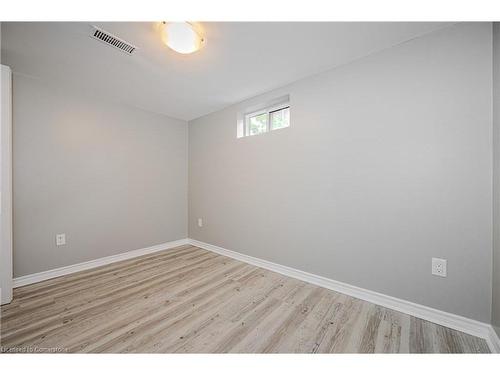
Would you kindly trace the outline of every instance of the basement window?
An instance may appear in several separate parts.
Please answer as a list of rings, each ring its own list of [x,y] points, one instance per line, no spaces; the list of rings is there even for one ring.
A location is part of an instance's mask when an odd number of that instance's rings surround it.
[[[239,136],[250,136],[262,134],[267,132],[285,128],[290,126],[290,104],[287,96],[286,100],[270,105],[255,111],[244,114],[243,119],[243,133]]]

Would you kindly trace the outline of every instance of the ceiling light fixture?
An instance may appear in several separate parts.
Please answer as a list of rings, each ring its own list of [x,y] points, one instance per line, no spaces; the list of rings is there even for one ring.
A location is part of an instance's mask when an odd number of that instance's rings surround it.
[[[188,22],[162,22],[161,35],[163,41],[168,47],[181,54],[189,54],[195,52],[201,48],[205,40],[195,28],[194,25]]]

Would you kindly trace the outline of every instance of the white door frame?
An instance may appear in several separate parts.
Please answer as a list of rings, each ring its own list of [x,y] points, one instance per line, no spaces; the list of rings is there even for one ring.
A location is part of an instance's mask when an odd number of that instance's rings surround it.
[[[1,304],[10,303],[12,299],[12,280],[13,276],[12,265],[12,166],[12,75],[11,70],[8,66],[0,65],[0,156],[0,264],[0,294]]]

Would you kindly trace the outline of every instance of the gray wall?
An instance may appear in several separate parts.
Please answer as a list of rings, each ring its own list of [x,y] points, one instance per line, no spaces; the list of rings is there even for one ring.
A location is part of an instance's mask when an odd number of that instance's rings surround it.
[[[486,322],[491,319],[492,185],[491,74],[492,69],[491,24],[484,23],[455,25],[243,103],[189,122],[189,237],[351,284]],[[292,127],[263,135],[236,139],[236,114],[243,107],[290,93]],[[431,256],[448,259],[448,278],[431,276]],[[204,227],[197,228],[197,217],[204,218]]]
[[[21,276],[187,237],[187,123],[121,105],[77,95],[73,90],[49,87],[31,78],[15,74],[13,81],[13,110],[14,238],[14,276]],[[67,246],[55,247],[56,233],[66,233]]]
[[[494,235],[493,258],[493,277],[492,300],[492,324],[500,336],[500,23],[493,23],[493,231]]]

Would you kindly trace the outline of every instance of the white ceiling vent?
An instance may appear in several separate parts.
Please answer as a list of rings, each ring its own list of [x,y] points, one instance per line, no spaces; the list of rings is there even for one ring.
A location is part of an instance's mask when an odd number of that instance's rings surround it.
[[[103,30],[93,26],[91,37],[100,41],[125,53],[131,55],[136,51],[137,47]]]

